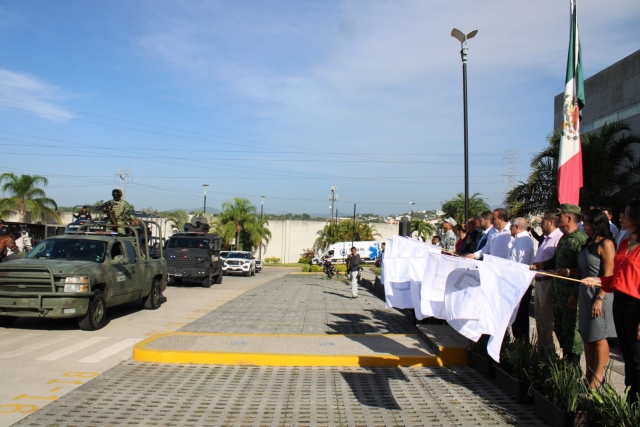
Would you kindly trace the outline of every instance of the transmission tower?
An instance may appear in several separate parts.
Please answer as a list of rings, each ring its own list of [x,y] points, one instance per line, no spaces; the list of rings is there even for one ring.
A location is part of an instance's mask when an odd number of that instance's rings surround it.
[[[504,175],[507,179],[507,192],[511,191],[515,187],[518,174],[516,168],[516,164],[518,157],[518,150],[506,150],[506,154],[504,159],[508,161],[508,169],[506,174]]]
[[[126,198],[126,192],[129,181],[131,183],[133,179],[131,170],[129,168],[126,170],[117,170],[114,176],[114,181],[119,187],[122,192],[124,198]]]

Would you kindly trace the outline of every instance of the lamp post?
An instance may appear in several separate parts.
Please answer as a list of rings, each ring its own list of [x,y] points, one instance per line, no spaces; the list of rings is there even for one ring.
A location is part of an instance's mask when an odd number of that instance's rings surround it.
[[[206,198],[207,192],[209,185],[210,184],[203,184],[204,198],[204,213],[206,213]]]
[[[265,196],[260,196],[261,202],[260,224],[261,228],[263,224],[262,222],[264,202]],[[262,238],[260,243],[259,250],[259,258],[261,262],[262,260]]]
[[[461,52],[460,50],[463,68],[463,99],[464,121],[464,164],[465,186],[465,225],[469,219],[469,185],[468,162],[468,120],[467,97],[467,40],[472,38],[477,34],[478,30],[474,30],[466,35],[459,30],[455,28],[451,31],[451,36],[457,39],[461,44]]]
[[[410,204],[410,222],[412,221],[413,213],[413,204],[414,206],[415,202],[409,202]]]

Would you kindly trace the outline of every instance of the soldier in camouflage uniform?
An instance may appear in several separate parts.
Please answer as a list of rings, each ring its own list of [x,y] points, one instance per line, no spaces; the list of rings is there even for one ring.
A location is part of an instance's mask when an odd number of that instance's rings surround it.
[[[554,278],[552,290],[552,298],[554,317],[554,330],[562,348],[564,359],[579,364],[580,356],[584,351],[584,346],[578,331],[578,298],[580,283]],[[560,214],[560,227],[564,233],[558,243],[554,257],[543,263],[539,263],[534,266],[538,269],[553,270],[556,275],[574,278],[578,278],[580,274],[578,262],[578,256],[589,237],[577,226],[580,220],[581,209],[577,206],[570,204],[562,204]]]
[[[122,191],[119,189],[114,189],[112,192],[113,199],[108,202],[116,222],[120,224],[131,222],[135,225],[139,224],[134,215],[134,209],[132,205],[122,198]],[[122,228],[118,228],[118,233],[122,235],[127,234],[126,229]],[[111,217],[109,216],[109,222],[112,223]]]
[[[450,217],[443,220],[443,229],[445,230],[445,234],[442,237],[441,244],[442,248],[448,251],[454,252],[456,248],[456,237],[453,231],[453,227],[457,225],[456,221]]]

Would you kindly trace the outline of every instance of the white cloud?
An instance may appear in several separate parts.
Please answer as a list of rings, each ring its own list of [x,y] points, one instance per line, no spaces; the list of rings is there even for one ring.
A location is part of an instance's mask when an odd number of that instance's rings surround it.
[[[56,108],[60,108],[53,103],[62,97],[62,91],[58,87],[47,84],[33,77],[4,69],[0,69],[0,104],[9,107],[15,111],[30,114],[34,114],[51,121],[66,121],[74,116],[70,113]]]

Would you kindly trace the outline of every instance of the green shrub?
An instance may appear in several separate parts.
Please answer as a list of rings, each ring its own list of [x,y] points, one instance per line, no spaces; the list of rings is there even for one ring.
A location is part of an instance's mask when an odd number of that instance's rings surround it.
[[[309,272],[311,267],[310,265],[303,265],[301,268],[302,272]]]
[[[549,397],[555,405],[568,412],[572,412],[577,410],[580,402],[580,396],[588,393],[586,382],[585,382],[580,368],[574,364],[559,359],[551,362],[549,369],[550,377],[547,381],[547,388]]]
[[[381,275],[381,268],[379,267],[372,266],[368,268],[376,275],[379,276]]]
[[[322,272],[322,268],[318,265],[311,265],[310,268],[310,272]]]
[[[586,410],[588,421],[590,426],[601,426],[605,427],[618,426],[631,427],[640,425],[640,403],[636,402],[630,405],[626,402],[629,391],[629,387],[621,397],[614,388],[610,385],[609,381],[605,381],[597,390],[590,390],[582,408]]]
[[[312,258],[302,257],[300,259],[299,257],[298,263],[307,264],[311,264]]]
[[[335,269],[336,273],[345,273],[346,271],[346,265],[342,264],[338,264],[340,265],[335,265]]]
[[[270,263],[275,264],[280,262],[280,258],[276,257],[268,257],[264,259],[265,263],[269,264]]]
[[[529,343],[524,340],[517,339],[507,345],[501,356],[501,367],[515,378],[525,382],[532,383],[537,379],[539,370],[539,353],[535,345]]]

